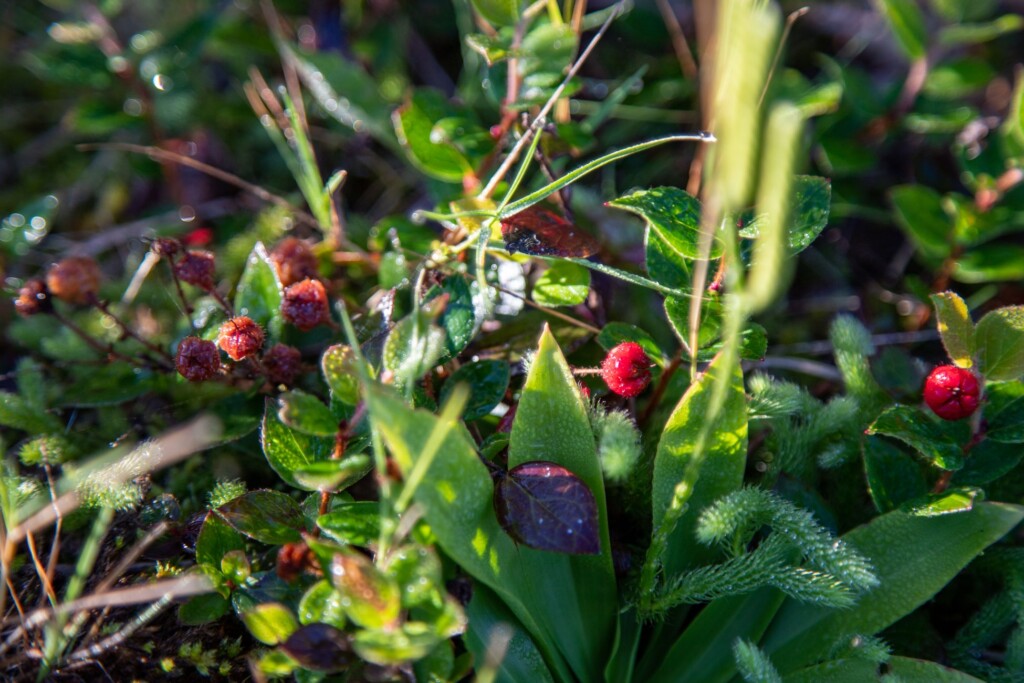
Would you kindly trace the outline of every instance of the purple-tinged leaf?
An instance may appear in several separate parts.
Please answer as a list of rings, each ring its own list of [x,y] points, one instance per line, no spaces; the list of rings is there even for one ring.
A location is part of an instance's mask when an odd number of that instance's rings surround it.
[[[352,652],[348,636],[342,631],[330,625],[322,623],[314,623],[297,629],[280,647],[285,652],[305,668],[322,672],[335,672],[342,671],[350,667],[355,658]]]
[[[281,544],[298,541],[306,525],[305,518],[300,508],[296,502],[283,493],[267,490],[257,490],[249,492],[222,505],[214,511],[221,519],[237,531],[263,543],[272,544]]]
[[[573,554],[596,554],[600,552],[597,505],[593,494],[583,481],[567,469],[551,462],[536,461],[520,464],[498,479],[494,499],[495,512],[502,527],[516,541],[534,549]]]

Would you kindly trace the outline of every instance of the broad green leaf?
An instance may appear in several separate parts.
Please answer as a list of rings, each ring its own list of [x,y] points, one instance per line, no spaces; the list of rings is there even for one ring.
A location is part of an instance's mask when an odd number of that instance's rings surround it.
[[[321,358],[321,369],[330,390],[332,398],[348,405],[356,405],[359,400],[359,383],[355,355],[350,347],[339,344],[328,347]]]
[[[985,436],[978,444],[971,448],[963,468],[955,473],[952,482],[958,485],[981,486],[991,483],[1016,468],[1024,456],[1024,446],[1018,443],[1001,443]]]
[[[1000,129],[1001,138],[1004,155],[1010,160],[1018,163],[1024,155],[1024,74],[1017,72],[1010,109]]]
[[[218,569],[225,554],[237,550],[244,550],[245,543],[241,535],[215,514],[209,512],[202,526],[196,542],[196,563]]]
[[[886,663],[888,673],[902,683],[982,683],[982,680],[957,670],[939,664],[935,662],[899,656],[893,656]]]
[[[970,369],[973,365],[973,358],[975,351],[974,328],[966,304],[962,298],[952,291],[948,291],[931,295],[931,299],[935,308],[938,330],[944,346],[952,362],[959,367]]]
[[[889,626],[928,600],[958,574],[973,558],[1016,526],[1024,517],[1024,508],[998,503],[979,503],[970,512],[934,517],[920,517],[901,511],[890,512],[844,535],[843,540],[867,556],[874,566],[881,585],[862,597],[854,607],[846,610],[830,610],[790,599],[783,605],[761,644],[782,673],[792,672],[821,658],[841,639],[855,634],[874,635]]]
[[[390,629],[396,625],[400,610],[400,588],[396,581],[379,570],[370,559],[361,553],[347,550],[334,554],[329,570],[329,578],[336,589],[343,594],[342,607],[350,620],[366,629]]]
[[[285,424],[293,429],[312,436],[331,437],[336,435],[339,428],[338,421],[324,403],[317,397],[297,389],[293,389],[280,395],[278,399],[278,418]]]
[[[301,466],[292,470],[291,474],[300,485],[308,490],[329,491],[335,492],[340,491],[355,483],[369,472],[372,468],[372,462],[369,456],[365,454],[347,454],[343,459],[320,461]]]
[[[548,268],[540,277],[534,285],[532,297],[536,303],[546,306],[574,306],[585,301],[590,290],[591,272],[582,266],[566,261],[556,261],[549,264]]]
[[[796,254],[805,249],[817,238],[827,225],[831,204],[831,184],[829,180],[820,176],[796,175],[791,190],[793,196],[787,226],[787,243],[791,254]],[[759,236],[763,216],[759,215],[744,223],[739,233],[742,238],[753,239]]]
[[[353,649],[363,660],[383,666],[392,666],[411,662],[425,656],[441,641],[441,637],[417,623],[408,623],[397,629],[361,630],[356,632],[352,640]]]
[[[935,258],[944,258],[950,252],[950,240],[953,228],[952,221],[942,208],[942,198],[937,192],[923,185],[905,185],[892,188],[890,195],[896,214],[897,221],[918,248],[927,256]]]
[[[1024,443],[1024,384],[1018,383],[1000,383],[987,388],[988,402],[984,409],[984,417],[988,424],[985,436],[986,440],[1004,443]]]
[[[831,683],[862,683],[879,680],[879,664],[866,659],[849,658],[825,662],[799,670],[787,675],[782,679],[782,683],[818,683],[825,680]]]
[[[949,470],[956,470],[963,466],[963,449],[961,444],[951,439],[947,431],[922,410],[902,405],[896,405],[883,412],[867,430],[867,434],[880,434],[900,440],[913,448],[922,456],[939,467]]]
[[[979,321],[975,333],[975,341],[982,371],[986,380],[990,382],[1001,382],[1014,380],[1024,375],[1024,306],[1008,306],[989,312]]]
[[[649,277],[659,284],[683,291],[688,291],[691,286],[691,269],[690,262],[674,249],[648,225],[645,231],[645,267]]]
[[[242,495],[216,508],[213,512],[234,529],[260,542],[277,545],[300,540],[301,532],[305,530],[305,518],[299,505],[292,499],[283,493],[267,490],[255,490]]]
[[[317,525],[330,537],[344,544],[364,546],[377,541],[380,533],[380,505],[376,502],[368,501],[338,503],[330,512],[320,516],[317,520]]]
[[[498,26],[509,26],[513,25],[518,21],[520,12],[520,0],[472,0],[472,5],[480,15],[488,21]]]
[[[665,359],[659,346],[652,336],[640,328],[626,323],[618,322],[611,322],[603,327],[596,340],[606,351],[624,342],[634,342],[641,346],[655,364],[661,367],[665,366]]]
[[[705,347],[718,339],[721,333],[722,313],[722,306],[720,300],[716,298],[706,297],[701,301],[701,315],[698,334],[698,348]],[[689,313],[691,300],[669,296],[665,298],[663,304],[667,320],[679,339],[688,344],[689,340]]]
[[[378,274],[378,284],[381,289],[390,289],[398,287],[408,282],[409,274],[409,266],[404,253],[400,251],[387,251],[381,256]]]
[[[466,608],[468,623],[464,639],[467,648],[474,656],[476,662],[487,662],[487,651],[497,636],[507,640],[507,648],[497,667],[495,683],[554,683],[555,680],[542,655],[528,633],[495,593],[485,586],[474,586],[472,598]]]
[[[456,386],[461,383],[467,384],[471,392],[462,417],[466,422],[485,417],[503,399],[511,378],[508,362],[493,360],[482,360],[464,365],[451,375],[442,388],[439,401],[443,405]]]
[[[889,24],[897,41],[910,59],[919,59],[925,56],[928,38],[923,17],[919,8],[914,0],[876,0],[879,11]]]
[[[910,514],[920,517],[931,517],[962,513],[972,510],[979,497],[983,499],[981,490],[976,488],[962,487],[948,489],[940,493],[931,493],[918,500],[910,501],[903,505],[902,509]]]
[[[472,170],[471,164],[460,150],[445,142],[435,142],[432,133],[436,121],[458,114],[457,110],[440,91],[420,87],[404,105],[394,112],[392,119],[399,140],[413,164],[432,177],[449,182],[461,182],[463,177]]]
[[[439,362],[444,352],[445,335],[443,330],[431,322],[429,316],[422,312],[415,312],[399,322],[391,331],[385,343],[382,360],[384,368],[392,372],[397,386],[407,386],[416,382]]]
[[[967,57],[938,66],[929,72],[922,91],[931,98],[942,100],[956,100],[970,95],[986,87],[997,74],[987,61],[980,59]]]
[[[230,607],[229,601],[217,593],[210,593],[201,595],[196,595],[180,606],[178,610],[178,620],[185,625],[202,625],[218,619],[227,613]]]
[[[309,490],[317,490],[300,484],[292,472],[298,468],[329,459],[334,447],[334,438],[315,437],[295,430],[282,423],[278,417],[278,406],[276,401],[268,397],[266,401],[261,433],[261,442],[264,455],[271,466],[284,481],[298,488]]]
[[[506,28],[495,35],[476,33],[465,35],[465,42],[468,47],[483,56],[489,66],[504,60],[508,57],[511,48],[512,36],[510,29]]]
[[[456,274],[446,278],[439,287],[431,290],[425,298],[428,302],[441,295],[448,295],[448,300],[440,317],[438,323],[444,331],[444,353],[440,362],[444,362],[457,356],[471,341],[480,322],[469,283],[462,275]]]
[[[949,46],[965,44],[977,44],[989,41],[1008,33],[1024,29],[1024,18],[1016,14],[1006,14],[990,22],[969,24],[954,24],[942,27],[939,33],[938,40],[941,45]]]
[[[927,494],[927,486],[918,464],[910,457],[887,439],[879,437],[869,437],[863,440],[863,459],[869,494],[879,512],[889,512],[905,502]]]
[[[269,348],[281,335],[283,319],[280,311],[283,291],[275,269],[269,259],[269,255],[261,242],[257,242],[249,256],[236,290],[234,306],[237,315],[250,317],[267,331],[266,347]]]
[[[655,455],[652,491],[652,516],[655,527],[659,524],[671,502],[675,488],[693,462],[698,435],[706,426],[706,419],[718,382],[722,381],[722,373],[728,373],[724,388],[725,397],[706,443],[696,482],[686,510],[669,539],[663,560],[666,573],[670,576],[714,557],[716,551],[698,543],[695,534],[696,520],[703,508],[741,486],[746,459],[748,429],[746,404],[741,371],[738,364],[731,368],[722,366],[724,355],[717,358],[683,395],[666,424]]]
[[[673,187],[659,187],[646,190],[640,190],[608,202],[608,206],[625,210],[637,214],[646,220],[651,230],[655,233],[674,251],[684,258],[696,259],[701,257],[699,246],[701,207],[698,200],[681,189]],[[722,252],[722,245],[715,239],[710,254],[710,258],[718,258]]]
[[[62,431],[62,424],[53,416],[30,404],[21,396],[7,392],[0,392],[0,425],[29,432],[33,434],[56,432]]]
[[[970,249],[956,260],[952,277],[959,282],[970,283],[987,283],[993,281],[1015,281],[1024,279],[1024,247],[1010,243],[992,243]]]
[[[274,602],[268,602],[257,605],[241,614],[242,621],[254,637],[261,642],[268,645],[276,645],[282,643],[294,632],[298,629],[299,625],[295,617],[289,609],[283,604]]]
[[[301,599],[298,605],[298,618],[301,624],[306,625],[314,623],[325,623],[340,629],[345,627],[346,619],[342,605],[343,596],[328,580],[319,580],[308,589]]]

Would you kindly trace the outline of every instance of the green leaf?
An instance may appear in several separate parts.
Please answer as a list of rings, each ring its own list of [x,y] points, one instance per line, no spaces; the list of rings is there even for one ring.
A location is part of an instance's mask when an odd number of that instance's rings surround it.
[[[393,628],[397,622],[400,610],[400,589],[396,581],[382,572],[365,556],[353,551],[347,550],[335,554],[330,567],[330,579],[335,588],[342,594],[342,607],[350,620],[366,629],[374,629]]]
[[[442,363],[457,356],[472,340],[480,322],[469,284],[463,276],[456,274],[446,278],[439,288],[432,289],[425,298],[429,302],[438,296],[447,295],[448,301],[438,321],[445,334],[445,352]]]
[[[353,406],[359,402],[359,385],[355,354],[349,346],[339,344],[328,347],[321,358],[321,368],[325,379],[330,389],[332,398],[348,405]]]
[[[979,321],[975,333],[975,341],[982,371],[986,380],[990,382],[1002,382],[1016,379],[1024,375],[1024,306],[1008,306],[989,312]]]
[[[969,250],[957,259],[952,276],[958,281],[966,283],[985,283],[993,281],[1015,281],[1024,279],[1024,247],[1008,243],[994,243],[980,246]]]
[[[282,423],[293,429],[308,435],[326,437],[334,437],[337,433],[339,428],[338,421],[324,403],[317,397],[297,389],[293,389],[280,395],[278,399],[278,417]]]
[[[511,48],[512,36],[511,31],[507,28],[494,36],[480,33],[469,34],[465,36],[466,46],[483,56],[489,66],[504,60],[508,57]]]
[[[470,393],[462,418],[467,422],[484,417],[503,399],[511,378],[508,362],[495,360],[484,360],[464,365],[451,375],[442,388],[440,395],[440,403],[444,404],[456,386],[461,383],[469,385]]]
[[[963,468],[955,473],[952,482],[958,485],[983,486],[996,480],[1016,468],[1024,455],[1024,447],[1014,443],[1000,443],[987,436],[970,450]]]
[[[952,221],[942,208],[942,197],[937,192],[923,185],[905,185],[892,188],[890,195],[896,214],[897,221],[922,253],[933,258],[944,258],[949,254],[951,237],[953,228]]]
[[[246,544],[240,534],[213,513],[208,513],[202,526],[196,542],[196,560],[198,564],[214,568],[219,570],[224,555],[235,550],[244,550]]]
[[[867,659],[847,658],[825,662],[799,670],[787,675],[782,679],[782,683],[818,683],[823,680],[832,683],[861,683],[880,680],[878,672],[879,664]]]
[[[284,604],[273,602],[268,602],[257,605],[241,614],[242,621],[253,636],[262,643],[269,645],[277,645],[285,641],[294,632],[298,629],[299,625],[291,611]]]
[[[1004,154],[1010,161],[1018,163],[1024,155],[1024,74],[1017,72],[1010,109],[999,130]]]
[[[637,214],[646,220],[651,230],[655,233],[674,251],[684,258],[696,259],[701,257],[699,245],[701,207],[698,200],[683,190],[673,187],[659,187],[646,190],[640,190],[608,202],[608,206],[625,210]],[[718,258],[722,252],[722,245],[716,239],[712,246],[710,258]]]
[[[293,486],[310,490],[317,490],[300,484],[293,474],[295,470],[313,463],[328,460],[334,448],[334,439],[311,436],[293,429],[281,422],[277,415],[278,411],[277,402],[268,397],[265,402],[265,407],[261,433],[262,448],[267,461],[283,480]]]
[[[691,286],[691,269],[690,262],[675,250],[648,225],[645,231],[645,267],[649,277],[660,285],[687,292]]]
[[[300,599],[297,612],[300,623],[304,625],[316,623],[325,623],[340,629],[345,627],[346,619],[342,605],[343,597],[328,580],[320,580],[313,584]]]
[[[942,64],[931,70],[926,79],[922,92],[933,99],[944,100],[956,100],[970,95],[986,87],[997,74],[987,61],[980,59],[968,57]]]
[[[590,290],[591,277],[588,269],[568,261],[556,261],[551,263],[534,285],[532,296],[536,303],[546,306],[574,306],[585,301]]]
[[[489,22],[498,26],[512,26],[518,21],[520,12],[520,0],[472,0],[472,4],[476,11]]]
[[[59,432],[63,429],[61,423],[53,416],[30,404],[21,396],[7,392],[0,392],[0,425],[28,432],[33,434]]]
[[[987,388],[988,403],[984,409],[984,416],[988,426],[985,435],[986,440],[1009,444],[1024,443],[1024,384],[1018,383],[1000,383]]]
[[[868,491],[877,510],[884,513],[893,510],[906,501],[923,496],[927,493],[927,486],[918,463],[888,440],[880,437],[870,437],[863,440],[863,459]]]
[[[212,593],[194,596],[178,608],[178,620],[183,624],[193,626],[205,624],[217,620],[228,612],[230,605],[229,601],[217,593]]]
[[[284,493],[267,490],[257,490],[246,493],[214,509],[214,513],[234,529],[260,542],[277,545],[301,540],[301,532],[305,530],[305,518],[299,505]]]
[[[669,576],[713,558],[717,551],[698,542],[695,533],[696,520],[702,510],[717,499],[741,487],[746,458],[748,430],[746,404],[741,371],[738,363],[730,369],[722,366],[725,356],[721,354],[687,390],[675,408],[664,428],[655,456],[652,489],[652,517],[655,527],[660,523],[673,498],[675,488],[692,465],[699,434],[706,426],[706,417],[723,373],[729,373],[724,383],[725,397],[704,448],[703,459],[687,508],[669,538],[663,560],[665,571]]]
[[[826,178],[816,176],[798,175],[793,178],[792,197],[787,229],[787,243],[791,254],[796,254],[805,249],[817,238],[827,225],[831,204],[831,182]],[[763,216],[754,216],[752,220],[745,222],[739,233],[744,239],[756,239],[759,235]]]
[[[939,493],[931,493],[918,500],[910,501],[902,506],[902,509],[915,516],[924,517],[931,517],[962,513],[972,510],[976,500],[983,499],[982,490],[975,488],[962,487],[948,490]]]
[[[378,284],[383,289],[391,289],[408,282],[409,274],[409,267],[404,253],[400,251],[388,251],[381,256],[378,274]]]
[[[449,182],[461,182],[463,177],[472,170],[471,164],[462,152],[448,142],[435,142],[432,135],[435,123],[445,118],[458,115],[458,109],[450,104],[444,94],[437,90],[426,88],[416,90],[410,99],[392,115],[392,119],[399,141],[414,165],[432,177]]]
[[[46,383],[41,364],[27,356],[18,361],[16,369],[16,376],[19,395],[23,398],[27,406],[43,412],[46,407]]]
[[[964,300],[951,290],[930,296],[936,311],[937,327],[944,346],[952,362],[959,367],[970,369],[973,365],[973,358],[975,351],[974,327]]]
[[[915,449],[918,453],[937,466],[949,470],[957,470],[963,466],[963,449],[961,445],[950,438],[949,434],[926,413],[922,410],[902,405],[896,405],[883,412],[867,430],[867,434],[880,434],[898,439]]]
[[[979,503],[970,512],[936,517],[919,517],[900,511],[890,512],[844,535],[843,540],[869,558],[880,581],[879,586],[862,597],[855,607],[844,610],[833,610],[789,600],[781,607],[762,644],[780,671],[786,674],[826,656],[835,643],[854,634],[874,635],[908,614],[929,599],[958,574],[973,558],[1016,526],[1024,517],[1024,508],[998,503]]]
[[[494,679],[496,683],[556,683],[542,655],[526,630],[495,593],[485,586],[474,586],[472,598],[466,608],[468,623],[464,639],[467,648],[478,662],[487,661],[487,651],[497,637],[507,640],[508,645],[505,654],[498,663]]]
[[[954,24],[945,26],[940,29],[938,40],[941,45],[950,46],[965,44],[977,44],[989,41],[1008,33],[1024,29],[1024,17],[1014,14],[1006,14],[990,22],[970,24]]]
[[[624,342],[633,342],[639,344],[651,359],[655,363],[660,367],[664,367],[665,359],[659,346],[652,336],[640,328],[626,323],[612,322],[604,326],[596,340],[605,350],[609,350]]]
[[[237,315],[250,317],[267,331],[266,347],[270,346],[280,338],[283,324],[283,319],[280,311],[283,294],[282,288],[275,269],[269,259],[269,255],[261,242],[257,242],[247,260],[235,294],[234,307]]]
[[[965,673],[939,664],[935,662],[898,656],[894,656],[886,661],[888,673],[902,683],[982,683],[981,679],[976,678]]]
[[[327,491],[336,492],[343,490],[355,483],[368,473],[372,468],[372,462],[369,456],[365,454],[348,454],[343,459],[321,461],[295,468],[291,474],[298,483],[307,490]]]
[[[927,35],[924,20],[920,10],[914,0],[875,0],[880,12],[889,24],[897,41],[910,59],[919,59],[925,57],[927,46]]]
[[[102,372],[84,372],[69,386],[56,397],[56,402],[63,407],[97,407],[122,404],[150,392],[166,390],[172,380],[168,375],[138,368],[126,362],[118,361],[105,366]]]
[[[367,501],[339,503],[329,512],[317,518],[317,525],[330,537],[342,543],[352,545],[365,546],[377,541],[380,534],[380,506],[377,502]]]
[[[357,631],[352,640],[353,649],[362,658],[369,662],[384,666],[398,665],[422,658],[428,654],[441,640],[439,636],[417,624],[408,623],[398,629],[364,630]]]
[[[445,332],[433,323],[425,312],[417,311],[403,319],[392,329],[385,343],[382,359],[384,368],[392,372],[397,386],[405,386],[413,384],[440,362],[445,349]]]

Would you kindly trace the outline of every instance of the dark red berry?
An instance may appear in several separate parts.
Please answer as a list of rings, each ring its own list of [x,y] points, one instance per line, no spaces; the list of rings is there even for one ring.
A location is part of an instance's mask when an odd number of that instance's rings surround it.
[[[305,279],[286,288],[281,306],[281,311],[285,320],[303,331],[307,331],[329,320],[329,309],[326,291],[322,283],[317,280]]]
[[[177,239],[171,238],[156,238],[153,242],[150,248],[153,253],[160,257],[167,258],[172,257],[178,253],[181,249],[181,244]]]
[[[220,367],[220,355],[214,342],[191,336],[183,339],[179,345],[175,363],[178,373],[190,381],[198,382],[210,379],[216,375]]]
[[[276,344],[263,355],[262,362],[267,379],[273,384],[289,386],[293,384],[301,369],[301,354],[298,349],[284,344]]]
[[[51,266],[46,277],[47,288],[52,295],[64,301],[74,304],[87,304],[94,300],[98,292],[101,279],[101,273],[98,265],[95,260],[89,257],[68,257]]]
[[[204,246],[212,242],[214,235],[213,229],[206,227],[199,227],[189,232],[184,236],[182,241],[189,246]]]
[[[630,398],[639,395],[649,384],[651,376],[650,369],[651,361],[640,345],[633,342],[624,342],[611,349],[601,365],[601,375],[608,386],[614,393]]]
[[[14,302],[16,312],[23,316],[27,317],[52,310],[52,303],[45,283],[39,279],[30,279],[18,290],[18,295]]]
[[[979,404],[980,388],[977,378],[971,371],[952,365],[944,365],[934,369],[925,381],[924,392],[924,400],[934,413],[945,420],[958,420],[969,416],[975,412]]]
[[[265,337],[264,332],[260,325],[247,316],[238,316],[227,321],[220,327],[217,339],[217,345],[233,360],[238,361],[256,354],[262,347]]]
[[[198,250],[191,250],[186,252],[180,261],[173,266],[178,279],[207,291],[214,289],[215,257],[211,252]]]
[[[278,275],[281,284],[286,287],[306,279],[317,279],[317,259],[309,245],[304,241],[294,237],[287,237],[278,244],[269,255]]]
[[[304,541],[283,544],[280,549],[277,556],[276,573],[283,581],[291,582],[307,570],[318,570],[318,565],[313,552]]]

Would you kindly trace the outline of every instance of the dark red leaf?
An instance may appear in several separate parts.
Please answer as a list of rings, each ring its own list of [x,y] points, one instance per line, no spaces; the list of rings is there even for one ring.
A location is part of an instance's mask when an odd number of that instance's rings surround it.
[[[511,253],[520,252],[531,255],[587,258],[599,251],[599,244],[594,238],[554,212],[537,206],[533,206],[505,218],[501,219],[502,234],[507,250]]]
[[[342,631],[330,625],[322,623],[315,623],[299,628],[279,647],[306,669],[324,672],[334,672],[346,670],[356,660],[351,650],[348,636]]]
[[[494,504],[497,517],[504,530],[516,541],[534,549],[573,554],[596,554],[600,552],[597,506],[592,492],[577,476],[565,468],[550,462],[536,461],[519,465],[500,478],[496,486]]]

